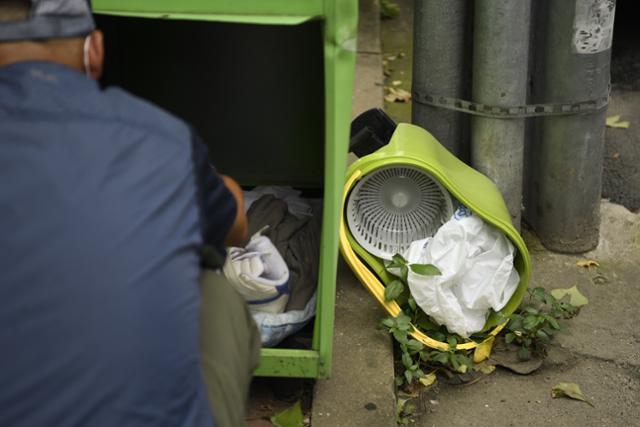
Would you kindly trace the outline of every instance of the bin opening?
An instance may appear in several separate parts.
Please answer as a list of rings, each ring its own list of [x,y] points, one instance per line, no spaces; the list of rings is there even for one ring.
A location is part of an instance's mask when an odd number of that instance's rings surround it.
[[[167,110],[191,124],[209,147],[212,162],[218,170],[238,180],[245,190],[264,185],[292,186],[302,191],[302,198],[319,201],[321,210],[324,178],[324,89],[322,28],[320,20],[293,26],[266,26],[247,24],[155,19],[99,15],[96,22],[105,34],[105,69],[101,84],[118,86]],[[275,345],[281,348],[310,348],[314,317],[293,334]],[[319,252],[313,261],[317,270],[319,263]],[[316,217],[321,217],[321,212],[314,212]]]
[[[106,62],[102,84],[119,86],[166,109],[194,126],[210,149],[213,164],[221,171],[232,176],[244,185],[275,184],[311,188],[322,188],[324,173],[324,88],[322,26],[320,21],[310,21],[296,26],[266,26],[246,24],[154,19],[98,15],[97,24],[105,33]]]

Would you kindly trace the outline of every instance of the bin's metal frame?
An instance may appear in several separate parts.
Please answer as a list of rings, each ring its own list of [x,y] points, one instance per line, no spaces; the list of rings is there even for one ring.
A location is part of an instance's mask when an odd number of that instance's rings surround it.
[[[262,349],[261,363],[256,372],[260,376],[326,378],[330,376],[331,370],[339,228],[342,193],[346,167],[355,63],[358,0],[120,0],[119,0],[93,0],[94,13],[138,17],[272,25],[295,25],[316,19],[323,20],[325,101],[324,203],[318,288],[317,309],[312,348],[308,350],[288,349]]]

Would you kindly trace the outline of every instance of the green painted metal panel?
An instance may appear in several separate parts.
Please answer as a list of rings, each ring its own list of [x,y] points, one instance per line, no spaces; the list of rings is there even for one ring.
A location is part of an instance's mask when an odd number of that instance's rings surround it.
[[[202,14],[188,13],[170,13],[148,12],[123,12],[101,11],[99,15],[122,16],[137,17],[155,19],[185,20],[198,21],[226,22],[231,23],[247,23],[267,25],[297,25],[315,18],[317,16],[297,15],[275,16],[247,15]]]
[[[314,17],[322,17],[324,10],[324,1],[318,0],[201,0],[93,0],[94,10],[98,13],[116,13],[131,16],[164,17],[180,17],[191,16],[195,19],[214,20],[232,22],[271,24],[282,24],[284,20],[291,19],[291,23],[299,23]]]
[[[319,359],[318,352],[313,350],[281,349],[262,349],[261,360],[260,364],[255,373],[258,376],[272,376],[287,377],[314,378],[318,377],[319,369]]]
[[[331,366],[340,212],[348,147],[355,62],[357,0],[180,0],[94,0],[94,8],[107,37],[106,83],[119,84],[192,122],[209,144],[218,169],[235,177],[243,184],[284,184],[322,190],[324,201],[317,306],[312,350],[263,349],[261,363],[255,375],[324,378],[330,376]]]
[[[351,114],[351,98],[353,91],[353,79],[355,71],[355,62],[357,19],[357,1],[327,1],[325,5],[324,52],[325,66],[325,143],[324,206],[320,278],[318,309],[320,321],[315,323],[314,346],[319,352],[319,378],[330,377],[331,369],[335,299],[339,232],[342,202],[342,193],[345,177]]]

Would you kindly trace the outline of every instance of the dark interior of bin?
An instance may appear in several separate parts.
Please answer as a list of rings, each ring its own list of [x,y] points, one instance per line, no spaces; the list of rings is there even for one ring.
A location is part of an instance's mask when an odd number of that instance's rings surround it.
[[[324,155],[324,79],[321,22],[313,21],[295,26],[269,26],[192,21],[103,16],[97,16],[97,24],[105,34],[105,67],[102,84],[119,86],[162,107],[190,123],[209,147],[212,161],[219,171],[230,175],[246,186],[262,184],[290,185],[304,190],[303,197],[318,198],[322,196]],[[313,320],[303,330],[283,341],[278,347],[293,348],[310,348],[313,331]]]
[[[193,125],[209,147],[213,164],[223,173],[231,175],[244,185],[269,184],[284,184],[307,188],[321,188],[323,180],[324,140],[324,79],[321,22],[314,21],[294,26],[274,26],[124,17],[98,16],[98,24],[105,34],[106,61],[103,85],[117,85],[168,110]]]

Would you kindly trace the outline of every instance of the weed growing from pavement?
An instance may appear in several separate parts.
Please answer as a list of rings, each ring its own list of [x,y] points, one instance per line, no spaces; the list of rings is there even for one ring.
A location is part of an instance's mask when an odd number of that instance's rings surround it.
[[[485,363],[473,363],[473,350],[457,350],[456,344],[473,341],[481,343],[490,336],[486,333],[475,334],[467,339],[451,333],[443,326],[439,325],[420,309],[411,295],[407,283],[409,269],[418,274],[427,275],[440,275],[438,267],[428,264],[408,264],[401,255],[395,255],[386,269],[392,273],[400,276],[385,287],[385,301],[396,301],[403,311],[396,317],[387,317],[381,321],[381,326],[394,336],[396,343],[396,372],[395,383],[398,391],[411,394],[434,383],[437,371],[449,377],[475,372],[481,375],[492,372]],[[557,299],[543,288],[527,289],[527,297],[516,311],[503,320],[507,323],[499,335],[508,345],[517,350],[518,357],[522,362],[534,357],[544,358],[547,354],[547,347],[556,333],[567,330],[563,321],[579,314],[579,308],[568,303]],[[448,344],[448,350],[430,349],[410,335],[414,327],[434,339]],[[397,406],[397,419],[399,424],[405,425],[411,421],[413,407],[408,399],[399,398]]]

